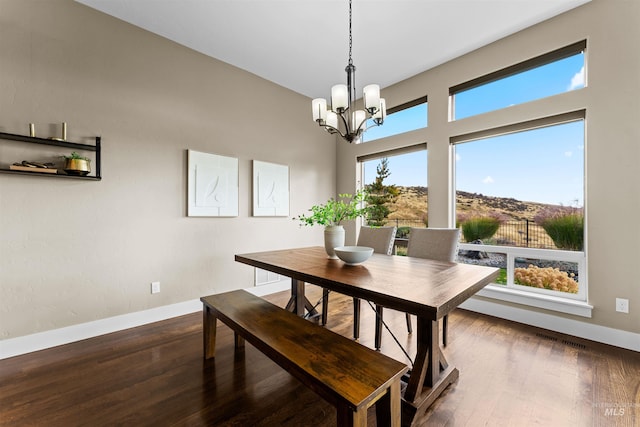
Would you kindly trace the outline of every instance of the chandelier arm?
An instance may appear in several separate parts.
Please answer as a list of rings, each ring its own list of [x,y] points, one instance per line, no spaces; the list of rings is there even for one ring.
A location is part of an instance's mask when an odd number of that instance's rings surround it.
[[[325,125],[321,124],[319,125],[323,127],[330,133],[338,133],[341,137],[345,139],[347,138],[347,134],[343,134],[340,130],[339,128],[336,128],[330,125],[324,124]],[[333,130],[333,132],[330,131]]]

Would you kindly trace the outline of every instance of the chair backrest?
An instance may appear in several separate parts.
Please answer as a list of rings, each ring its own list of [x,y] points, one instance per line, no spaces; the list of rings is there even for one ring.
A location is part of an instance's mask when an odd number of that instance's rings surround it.
[[[409,236],[407,251],[407,256],[414,257],[453,262],[456,258],[458,250],[458,246],[460,235],[460,229],[456,228],[411,228]]]
[[[387,255],[391,255],[393,249],[395,238],[397,228],[395,226],[385,227],[374,227],[362,226],[360,229],[357,245],[371,247],[374,249],[374,253],[378,253]]]

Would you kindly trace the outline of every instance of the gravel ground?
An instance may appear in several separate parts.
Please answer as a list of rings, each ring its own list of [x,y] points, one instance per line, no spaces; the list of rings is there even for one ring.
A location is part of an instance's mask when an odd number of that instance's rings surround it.
[[[487,257],[478,259],[478,258],[471,256],[467,256],[474,251],[461,250],[458,255],[458,262],[469,264],[480,265],[501,268],[506,268],[506,255],[494,253],[483,253]],[[569,273],[574,273],[577,281],[578,272],[576,263],[557,261],[533,259],[516,258],[515,263],[515,268],[525,268],[530,265],[534,265],[543,268],[549,267],[556,268]]]

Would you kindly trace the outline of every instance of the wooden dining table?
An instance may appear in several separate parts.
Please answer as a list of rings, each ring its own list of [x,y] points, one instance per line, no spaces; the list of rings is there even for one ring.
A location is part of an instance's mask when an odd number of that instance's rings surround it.
[[[292,297],[287,307],[301,316],[311,307],[304,294],[304,283],[310,283],[346,295],[370,301],[380,306],[415,315],[417,319],[415,335],[417,342],[415,359],[402,394],[402,426],[418,425],[428,408],[449,384],[453,383],[459,376],[458,370],[447,362],[440,346],[438,321],[478,291],[497,278],[500,269],[488,267],[410,257],[375,254],[363,263],[356,265],[348,265],[337,259],[329,259],[323,247],[306,247],[235,255],[235,261],[291,278]]]

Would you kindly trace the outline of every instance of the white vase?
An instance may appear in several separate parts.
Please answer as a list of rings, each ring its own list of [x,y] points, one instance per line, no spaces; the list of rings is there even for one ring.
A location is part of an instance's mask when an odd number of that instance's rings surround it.
[[[325,249],[330,259],[337,259],[334,249],[335,247],[344,246],[345,240],[345,231],[342,225],[338,225],[336,226],[326,226],[324,231],[324,235]]]

